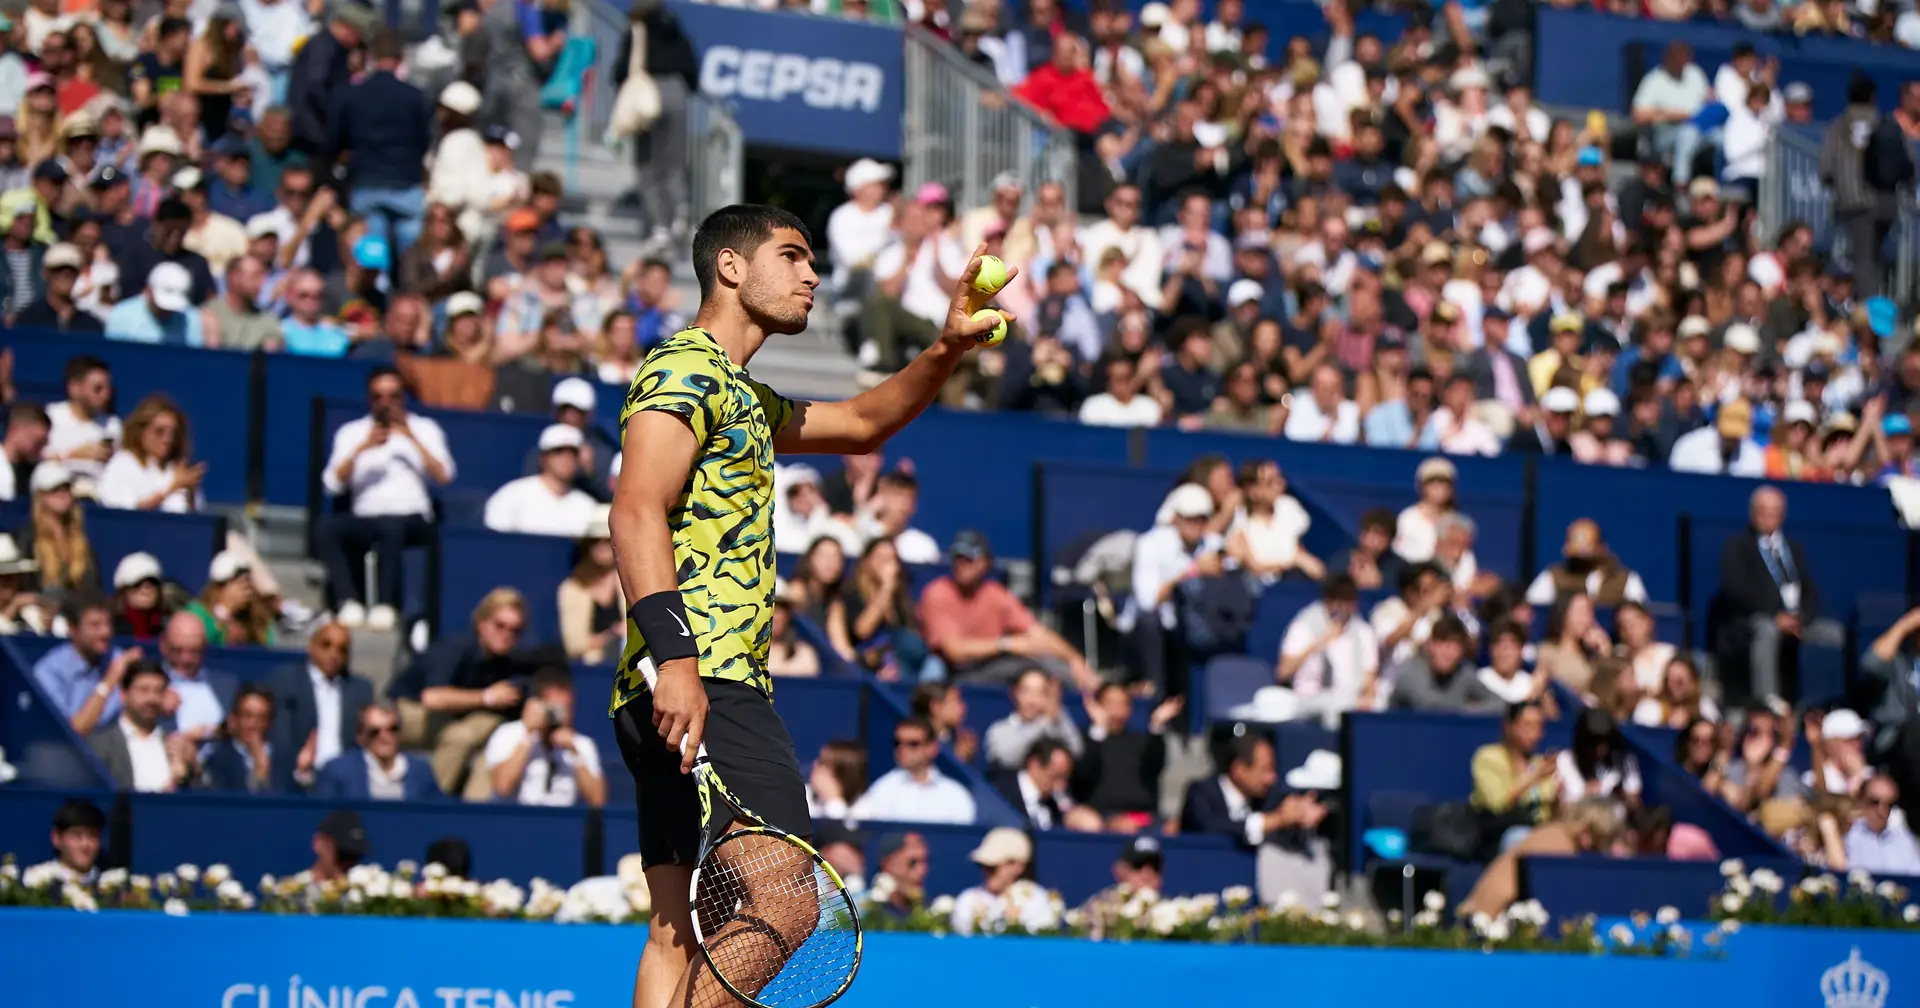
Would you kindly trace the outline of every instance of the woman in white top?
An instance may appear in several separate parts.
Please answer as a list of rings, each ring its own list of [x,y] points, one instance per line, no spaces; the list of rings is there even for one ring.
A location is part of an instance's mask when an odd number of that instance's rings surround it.
[[[126,420],[124,445],[110,458],[97,483],[96,496],[100,504],[114,508],[183,513],[197,511],[200,506],[200,487],[206,471],[206,463],[188,464],[189,446],[187,419],[170,398],[157,392],[143,400]]]
[[[1698,718],[1717,723],[1721,717],[1717,704],[1702,694],[1699,673],[1693,661],[1684,655],[1675,655],[1669,660],[1662,682],[1657,690],[1648,690],[1633,710],[1633,723],[1653,727],[1684,728]]]
[[[1242,464],[1236,481],[1245,504],[1235,515],[1227,536],[1227,552],[1245,571],[1270,583],[1295,569],[1317,581],[1325,577],[1324,563],[1301,547],[1301,539],[1309,528],[1312,520],[1300,503],[1288,494],[1286,480],[1278,464],[1270,460],[1254,460]]]
[[[1441,518],[1455,511],[1457,470],[1451,461],[1440,457],[1431,457],[1422,462],[1416,471],[1417,501],[1399,513],[1392,550],[1409,563],[1420,563],[1432,559],[1437,545]]]
[[[1242,496],[1231,465],[1223,455],[1205,454],[1190,463],[1179,484],[1171,490],[1156,513],[1155,526],[1170,524],[1174,517],[1172,505],[1181,487],[1190,484],[1201,486],[1213,497],[1215,508],[1207,529],[1209,533],[1224,535],[1242,506]]]
[[[1559,782],[1561,807],[1565,809],[1584,798],[1604,798],[1637,805],[1643,788],[1637,762],[1629,751],[1613,716],[1603,709],[1589,708],[1581,713],[1574,727],[1572,746],[1557,757],[1556,776]]]
[[[1643,693],[1651,695],[1660,691],[1670,662],[1675,658],[1677,651],[1674,645],[1655,640],[1656,624],[1654,619],[1642,604],[1629,600],[1617,605],[1615,619],[1617,640],[1615,655],[1628,663]]]

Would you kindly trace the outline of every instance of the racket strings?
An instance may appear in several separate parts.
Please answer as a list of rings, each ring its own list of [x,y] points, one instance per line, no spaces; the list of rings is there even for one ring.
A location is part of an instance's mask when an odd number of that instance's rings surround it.
[[[730,987],[766,1008],[810,1008],[831,999],[845,986],[858,962],[858,933],[854,909],[843,888],[802,849],[782,839],[759,833],[730,838],[710,852],[694,896],[694,917],[705,951],[716,973]]]

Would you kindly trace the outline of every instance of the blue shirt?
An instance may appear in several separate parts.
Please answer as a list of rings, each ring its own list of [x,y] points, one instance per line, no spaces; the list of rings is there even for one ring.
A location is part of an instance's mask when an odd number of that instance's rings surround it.
[[[218,727],[224,720],[224,709],[218,696],[208,680],[204,669],[196,676],[189,679],[167,664],[166,668],[173,689],[181,700],[174,716],[174,730],[188,730],[205,726]]]
[[[170,313],[163,318],[155,315],[142,293],[120,302],[111,309],[105,323],[106,336],[110,339],[198,348],[203,346],[202,320],[198,310]]]
[[[70,720],[83,708],[91,694],[102,681],[105,669],[120,652],[112,649],[91,665],[72,644],[67,643],[49,652],[33,667],[32,674],[36,683],[63,717]],[[102,725],[111,723],[121,712],[121,697],[118,689],[109,693],[99,721]]]
[[[275,202],[272,197],[250,186],[245,188],[235,188],[223,180],[215,180],[209,187],[207,196],[209,209],[243,223],[258,214],[266,213],[274,208]]]
[[[282,330],[286,352],[309,356],[339,358],[345,356],[349,345],[348,335],[343,328],[331,320],[323,319],[310,326],[290,317],[282,321]]]

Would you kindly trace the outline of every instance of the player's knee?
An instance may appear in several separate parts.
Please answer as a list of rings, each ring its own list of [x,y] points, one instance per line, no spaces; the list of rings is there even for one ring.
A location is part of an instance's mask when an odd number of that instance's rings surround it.
[[[663,952],[689,959],[695,944],[691,921],[685,917],[661,913],[657,906],[650,921],[647,943]]]

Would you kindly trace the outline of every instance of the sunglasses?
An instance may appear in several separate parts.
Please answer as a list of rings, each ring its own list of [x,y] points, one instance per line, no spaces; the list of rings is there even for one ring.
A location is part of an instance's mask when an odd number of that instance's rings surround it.
[[[373,737],[388,735],[397,735],[398,731],[398,726],[394,725],[376,725],[365,728],[363,732],[364,736]]]
[[[918,748],[923,747],[929,744],[929,740],[924,738],[896,738],[894,741],[896,748]]]

